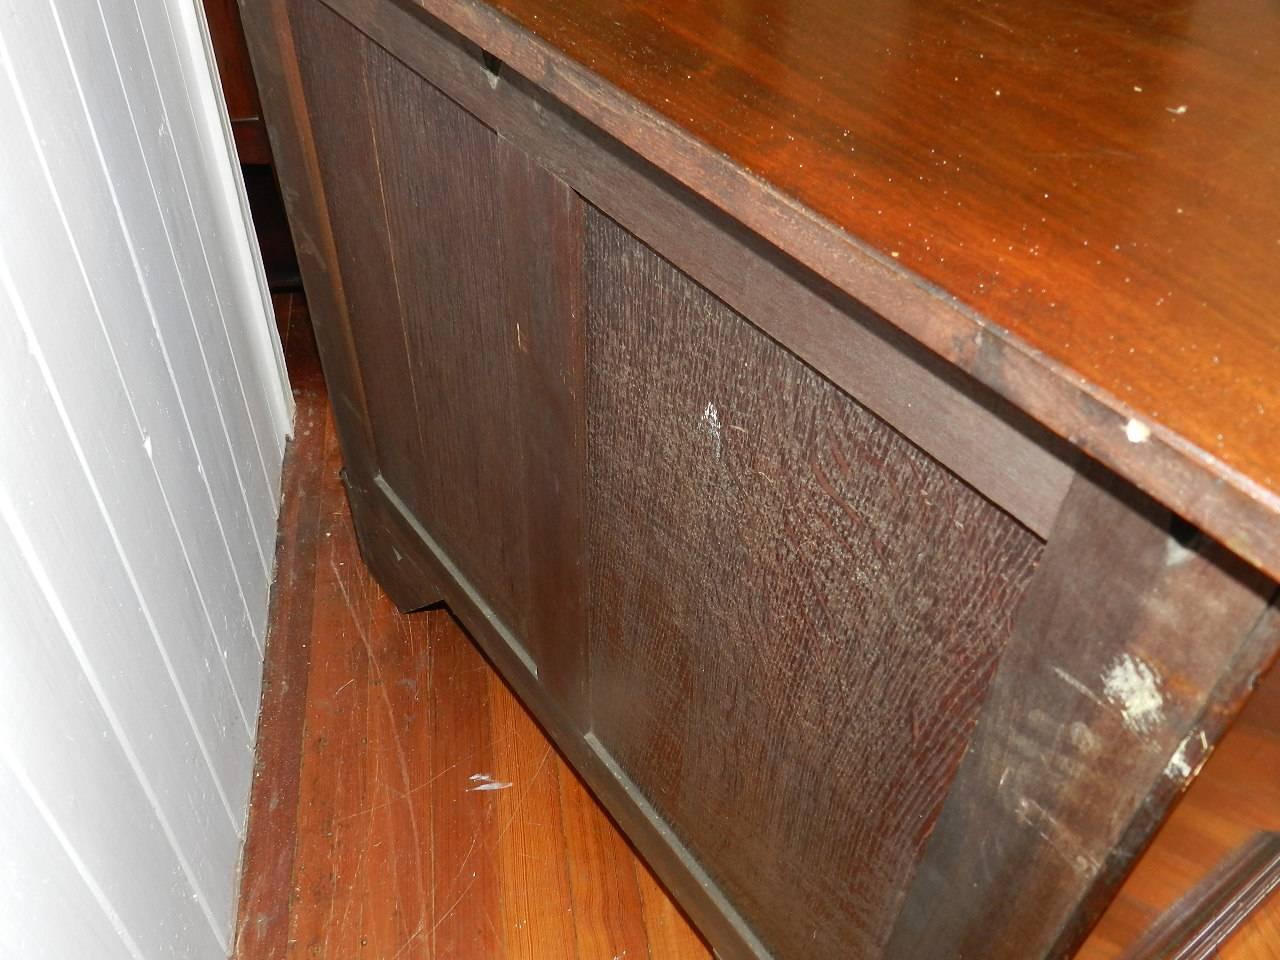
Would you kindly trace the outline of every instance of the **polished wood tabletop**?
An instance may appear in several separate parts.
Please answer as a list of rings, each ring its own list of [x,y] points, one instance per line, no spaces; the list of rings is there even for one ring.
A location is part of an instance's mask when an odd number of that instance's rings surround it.
[[[1272,0],[1046,2],[913,0],[418,0],[424,8],[505,57],[520,71],[797,257],[1219,537],[1275,576],[1280,568],[1280,277],[1280,5]],[[751,222],[762,196],[803,223],[794,229]],[[846,241],[824,251],[803,239],[822,227]],[[730,165],[746,177],[733,181],[715,171]]]

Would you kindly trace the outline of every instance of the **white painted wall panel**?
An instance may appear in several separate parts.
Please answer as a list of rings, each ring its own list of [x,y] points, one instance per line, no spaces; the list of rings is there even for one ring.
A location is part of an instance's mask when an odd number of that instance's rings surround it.
[[[293,409],[207,51],[201,16],[191,0],[0,0],[0,417],[0,905],[0,953],[51,957],[224,958],[230,949],[237,863],[245,827],[284,444]]]

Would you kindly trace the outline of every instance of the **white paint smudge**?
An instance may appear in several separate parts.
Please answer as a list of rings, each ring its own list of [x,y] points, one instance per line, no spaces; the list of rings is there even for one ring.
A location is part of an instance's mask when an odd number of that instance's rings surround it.
[[[1117,658],[1102,676],[1104,694],[1108,701],[1120,708],[1122,719],[1126,726],[1135,733],[1146,733],[1158,725],[1162,718],[1163,698],[1159,685],[1159,676],[1151,666],[1137,657],[1124,653]]]
[[[1099,739],[1086,724],[1080,721],[1073,721],[1068,729],[1070,740],[1077,750],[1087,755],[1091,755],[1097,752],[1100,746]]]
[[[1150,437],[1151,433],[1150,429],[1146,424],[1135,418],[1130,418],[1124,428],[1127,439],[1132,443],[1138,444],[1146,442]]]
[[[1166,546],[1165,564],[1170,567],[1179,565],[1185,562],[1195,555],[1195,551],[1184,546],[1171,536],[1167,539]]]
[[[144,433],[143,438],[143,448],[148,458],[149,459],[153,459],[153,449],[152,440],[149,435]]]
[[[1165,107],[1166,111],[1174,115],[1180,116],[1186,114],[1188,107],[1185,105],[1180,105],[1176,107]]]
[[[472,775],[468,778],[475,786],[467,788],[467,792],[495,791],[507,789],[513,786],[511,782],[498,781],[488,774],[477,773]]]
[[[1184,739],[1171,758],[1165,770],[1165,774],[1172,779],[1185,781],[1191,777],[1192,769],[1187,759],[1186,753],[1188,742]]]
[[[713,402],[709,401],[704,410],[700,423],[700,427],[712,440],[716,458],[720,460],[722,451],[722,434],[721,423],[717,407]]]
[[[1164,770],[1166,776],[1173,780],[1185,783],[1198,774],[1208,758],[1210,751],[1206,733],[1202,730],[1190,733],[1181,742]],[[1194,747],[1194,742],[1198,742],[1198,759],[1193,763],[1190,752]]]

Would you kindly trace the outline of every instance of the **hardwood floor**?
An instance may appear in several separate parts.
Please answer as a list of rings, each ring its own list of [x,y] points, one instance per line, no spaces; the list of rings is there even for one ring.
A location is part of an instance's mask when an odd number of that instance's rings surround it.
[[[704,960],[711,953],[528,714],[446,611],[400,615],[369,576],[360,560],[338,474],[341,463],[331,420],[298,300],[277,300],[298,407],[297,432],[287,471],[278,571],[236,950],[239,960],[578,958],[582,960]]]
[[[301,298],[279,297],[277,304],[298,406],[296,435],[289,461],[250,826],[245,855],[236,955],[239,960],[369,960],[531,958],[597,960],[705,960],[711,953],[492,668],[445,610],[400,616],[368,575],[359,557],[338,475],[341,461]],[[1078,960],[1111,960],[1215,863],[1257,829],[1280,829],[1280,674],[1273,670],[1135,870],[1081,952]],[[1221,951],[1226,960],[1280,959],[1280,900],[1277,895]]]

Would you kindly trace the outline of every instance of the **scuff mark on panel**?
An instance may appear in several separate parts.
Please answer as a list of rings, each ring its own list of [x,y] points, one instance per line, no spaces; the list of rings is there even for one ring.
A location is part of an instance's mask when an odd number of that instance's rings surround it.
[[[1065,683],[1095,703],[1101,705],[1102,702],[1096,694],[1086,685],[1081,681],[1066,671],[1059,667],[1053,667],[1054,673]]]
[[[722,436],[721,423],[718,410],[714,402],[709,401],[706,405],[700,423],[701,429],[712,439],[716,459],[720,460],[722,451]]]

